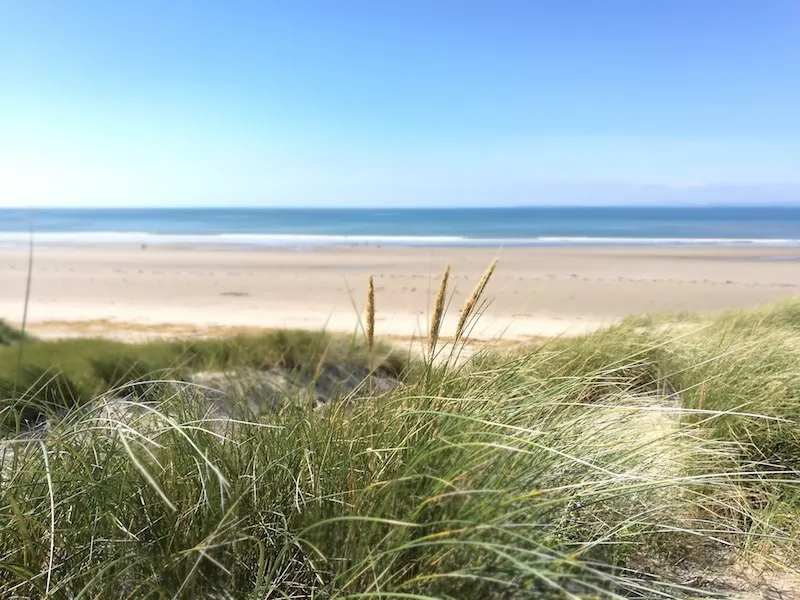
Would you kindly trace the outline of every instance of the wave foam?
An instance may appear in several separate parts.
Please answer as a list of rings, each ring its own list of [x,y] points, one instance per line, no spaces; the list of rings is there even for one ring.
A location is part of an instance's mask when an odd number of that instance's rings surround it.
[[[205,245],[287,247],[367,245],[406,246],[588,246],[766,246],[789,247],[800,246],[800,239],[720,238],[672,238],[616,237],[550,236],[522,238],[474,238],[462,236],[325,235],[321,234],[161,234],[142,232],[107,232],[33,232],[33,244],[49,246],[110,244],[115,245]],[[27,246],[31,240],[30,232],[0,232],[0,246]]]

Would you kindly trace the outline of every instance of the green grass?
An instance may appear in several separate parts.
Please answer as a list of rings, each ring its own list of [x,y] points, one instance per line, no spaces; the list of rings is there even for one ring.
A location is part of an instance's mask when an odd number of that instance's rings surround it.
[[[800,469],[800,317],[800,302],[792,301],[755,310],[733,312],[684,327],[677,333],[668,327],[658,335],[650,331],[636,336],[626,324],[608,335],[637,341],[662,375],[662,380],[681,392],[682,402],[685,407],[702,411],[720,412],[704,420],[704,425],[715,438],[742,443],[752,457],[796,470]]]
[[[671,429],[647,441],[611,424],[638,417],[637,396],[616,397],[631,409],[589,409],[566,403],[597,383],[575,380],[548,387],[529,374],[542,367],[533,356],[500,366],[450,373],[440,371],[387,397],[321,413],[303,408],[265,421],[221,425],[205,418],[189,397],[167,399],[153,412],[110,423],[100,408],[59,422],[44,441],[17,440],[0,497],[5,526],[0,531],[1,565],[7,565],[7,591],[74,597],[82,591],[89,597],[204,597],[227,590],[234,597],[345,597],[354,594],[381,597],[531,598],[588,597],[655,593],[656,583],[621,569],[633,549],[666,528],[690,529],[699,485],[685,476],[685,463],[713,465],[725,458],[726,449],[692,439],[689,429]],[[719,524],[730,536],[742,535],[733,518]],[[674,453],[668,465],[651,460],[665,450]]]
[[[0,346],[7,346],[31,338],[19,329],[12,326],[0,319]]]
[[[19,370],[19,347],[0,348],[0,374],[17,389],[0,389],[5,398],[46,379],[36,402],[74,405],[124,379],[138,381],[157,371],[175,378],[190,371],[274,366],[313,371],[323,360],[405,373],[405,385],[381,396],[354,403],[334,402],[323,412],[299,401],[289,410],[234,422],[210,417],[192,389],[152,389],[151,403],[95,404],[52,419],[46,433],[11,435],[0,444],[0,596],[7,598],[455,598],[464,599],[697,597],[666,564],[699,562],[721,570],[720,556],[751,564],[793,563],[799,510],[796,469],[800,391],[800,304],[790,303],[763,310],[675,322],[673,317],[638,319],[584,338],[557,341],[510,356],[488,350],[461,364],[410,366],[393,355],[379,362],[351,340],[309,333],[283,333],[253,338],[126,345],[97,340],[25,343]]]
[[[702,421],[704,428],[716,438],[749,445],[767,460],[800,469],[800,447],[792,446],[797,440],[797,424],[800,420],[800,300],[753,310],[727,313],[715,318],[680,315],[649,316],[630,319],[618,326],[575,340],[560,340],[544,346],[539,352],[549,356],[543,376],[551,380],[573,377],[601,377],[607,386],[655,393],[674,393],[683,408],[714,413],[706,417],[698,416],[689,419]]]
[[[21,351],[22,364],[57,370],[95,391],[106,382],[96,366],[100,363],[111,365],[118,361],[141,364],[153,371],[208,370],[223,370],[243,367],[266,368],[277,366],[301,370],[314,370],[321,361],[357,366],[367,365],[369,358],[365,345],[348,337],[308,331],[277,331],[256,335],[241,335],[228,338],[148,342],[133,344],[101,339],[69,339],[54,341],[31,341],[24,344]],[[405,368],[405,358],[402,354],[391,353],[384,347],[374,350],[378,368],[397,374]],[[17,345],[0,349],[0,377],[9,378],[14,376],[19,362],[20,350]]]
[[[120,385],[139,382],[143,384],[133,391],[143,391],[148,381],[163,379],[181,379],[195,371],[228,371],[246,368],[257,369],[281,367],[298,374],[312,373],[324,364],[334,364],[343,368],[360,369],[367,367],[381,373],[399,376],[407,367],[407,355],[380,346],[370,355],[364,344],[347,337],[307,331],[279,331],[257,335],[242,335],[228,338],[176,341],[158,341],[132,344],[100,339],[70,339],[55,341],[32,340],[0,348],[0,431],[16,426],[19,422],[86,402],[104,392]]]
[[[547,346],[541,351],[552,357],[542,377],[553,379],[576,377],[602,379],[604,387],[671,396],[685,412],[680,418],[684,423],[697,425],[703,436],[730,445],[740,470],[754,473],[742,487],[751,507],[759,512],[763,533],[774,526],[800,535],[800,371],[800,301],[792,301],[755,310],[729,312],[715,318],[679,315],[656,315],[631,319],[616,327],[576,340],[563,340]],[[605,395],[600,393],[599,398],[582,398],[590,402],[604,401]]]

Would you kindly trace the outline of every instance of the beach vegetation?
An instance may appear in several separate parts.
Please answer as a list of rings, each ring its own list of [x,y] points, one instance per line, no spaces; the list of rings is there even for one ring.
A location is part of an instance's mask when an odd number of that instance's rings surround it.
[[[29,426],[8,429],[0,443],[0,595],[5,598],[251,598],[546,599],[747,597],[755,588],[753,573],[777,590],[791,591],[796,582],[800,433],[800,303],[788,303],[763,309],[686,320],[634,319],[581,338],[552,340],[504,352],[490,345],[470,355],[433,360],[441,317],[435,317],[419,359],[382,345],[374,324],[374,289],[372,285],[373,324],[364,340],[307,332],[278,332],[234,338],[126,344],[104,340],[27,341],[0,349],[1,397],[14,411],[28,410]],[[397,384],[361,398],[331,397],[323,408],[298,400],[291,409],[230,418],[209,412],[188,375],[203,370],[287,368],[314,374],[323,363],[345,364],[391,374]],[[467,319],[481,304],[484,280],[459,329],[466,344]],[[129,383],[142,393],[121,397],[106,393]],[[449,270],[445,270],[435,304],[444,306]]]
[[[31,338],[27,334],[20,329],[15,327],[0,319],[0,346],[6,346]]]

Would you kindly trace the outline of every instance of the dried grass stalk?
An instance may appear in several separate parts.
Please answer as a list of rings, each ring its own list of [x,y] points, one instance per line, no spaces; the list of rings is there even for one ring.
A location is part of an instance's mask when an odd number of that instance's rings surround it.
[[[484,273],[467,301],[462,309],[456,330],[455,337],[456,341],[461,338],[469,318],[475,309],[495,269],[497,262],[495,258]]]
[[[370,276],[368,282],[366,313],[366,331],[367,343],[369,351],[372,352],[374,345],[375,321],[375,300],[374,281],[372,276]]]
[[[428,338],[428,349],[429,353],[433,353],[437,344],[441,328],[441,324],[444,316],[444,312],[446,297],[447,286],[449,278],[450,268],[448,264],[443,272],[436,298],[435,305]]]

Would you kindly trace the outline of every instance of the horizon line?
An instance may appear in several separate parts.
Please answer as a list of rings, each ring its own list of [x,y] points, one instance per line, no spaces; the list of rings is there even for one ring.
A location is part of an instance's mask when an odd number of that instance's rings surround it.
[[[478,210],[501,209],[523,209],[542,208],[547,209],[570,208],[637,208],[641,209],[682,208],[686,209],[699,208],[800,208],[800,198],[796,201],[762,203],[744,202],[670,203],[635,204],[631,203],[569,203],[547,204],[469,205],[382,206],[378,205],[352,206],[344,205],[316,205],[294,206],[284,205],[264,206],[242,205],[205,205],[201,206],[169,205],[149,206],[145,205],[101,206],[82,205],[62,206],[0,206],[0,211],[70,211],[75,210],[92,211],[139,210],[157,211],[180,210],[269,210],[291,211],[322,210],[348,211],[371,210],[412,211],[427,210]]]

